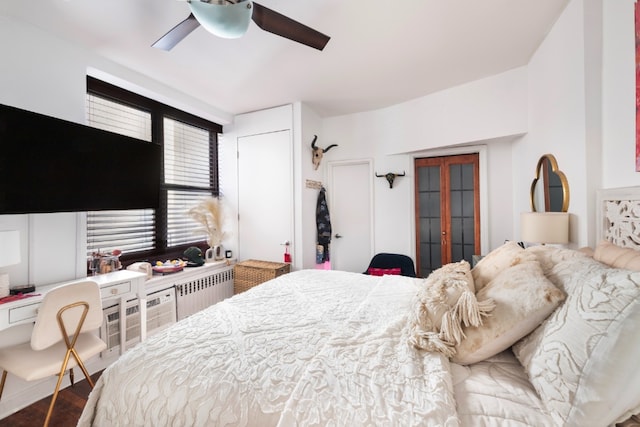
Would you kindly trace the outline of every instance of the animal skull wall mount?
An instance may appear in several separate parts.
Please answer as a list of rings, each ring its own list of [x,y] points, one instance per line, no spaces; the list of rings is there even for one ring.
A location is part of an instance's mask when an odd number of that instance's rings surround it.
[[[396,177],[403,176],[407,175],[406,174],[403,170],[403,174],[389,172],[389,173],[382,175],[378,175],[376,172],[375,175],[377,177],[385,177],[389,184],[389,188],[393,188],[393,184]]]
[[[317,136],[318,135],[314,135],[314,138],[311,144],[312,152],[312,161],[315,170],[317,170],[323,157],[323,154],[330,150],[331,148],[339,146],[336,144],[332,144],[324,149],[316,146]]]

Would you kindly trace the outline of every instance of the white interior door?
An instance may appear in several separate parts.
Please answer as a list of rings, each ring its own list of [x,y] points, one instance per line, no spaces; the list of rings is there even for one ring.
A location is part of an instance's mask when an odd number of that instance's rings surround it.
[[[366,269],[372,256],[373,247],[373,208],[371,163],[367,160],[362,161],[334,162],[328,163],[329,183],[329,210],[331,218],[333,234],[330,249],[332,269],[362,273]]]
[[[282,262],[284,250],[283,241],[293,241],[293,181],[292,154],[290,130],[257,135],[238,137],[238,166],[239,260],[253,259]]]

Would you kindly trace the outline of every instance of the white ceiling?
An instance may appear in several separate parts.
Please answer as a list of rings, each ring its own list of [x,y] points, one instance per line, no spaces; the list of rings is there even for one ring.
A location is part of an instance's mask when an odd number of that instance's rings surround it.
[[[235,114],[301,101],[325,117],[381,108],[524,65],[544,38],[569,0],[259,0],[262,4],[332,37],[322,52],[263,31],[252,22],[246,35],[238,40],[219,39],[200,27],[169,52],[150,47],[152,43],[189,15],[188,3],[177,0],[2,0],[0,4],[0,12],[36,26],[56,36],[84,46],[109,59],[201,100],[226,113]]]

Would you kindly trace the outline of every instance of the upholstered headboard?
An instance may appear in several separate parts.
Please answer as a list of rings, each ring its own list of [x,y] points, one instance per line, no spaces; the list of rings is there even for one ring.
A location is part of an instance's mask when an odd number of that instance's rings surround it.
[[[597,242],[605,239],[615,244],[616,246],[640,249],[640,186],[636,187],[631,187],[608,189],[602,189],[597,192],[597,223],[596,232]]]

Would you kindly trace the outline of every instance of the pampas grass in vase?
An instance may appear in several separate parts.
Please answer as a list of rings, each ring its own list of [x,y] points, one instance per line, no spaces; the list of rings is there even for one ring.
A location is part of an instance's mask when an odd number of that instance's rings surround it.
[[[219,259],[223,259],[222,248],[222,242],[227,233],[223,230],[224,220],[224,209],[223,204],[219,198],[215,197],[210,197],[202,201],[188,211],[189,216],[202,226],[198,231],[204,231],[207,236],[207,242],[211,248],[206,252],[205,260],[211,260],[212,258]]]

